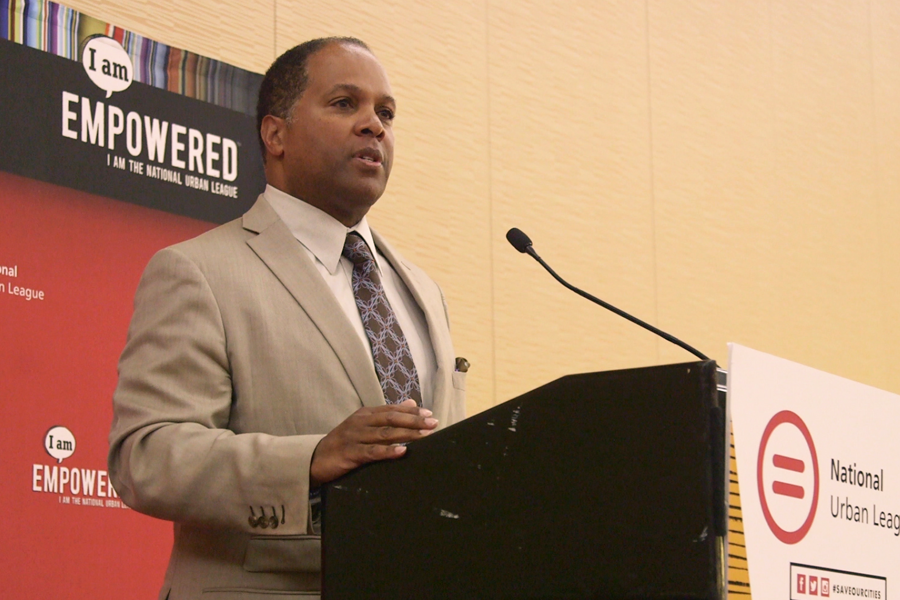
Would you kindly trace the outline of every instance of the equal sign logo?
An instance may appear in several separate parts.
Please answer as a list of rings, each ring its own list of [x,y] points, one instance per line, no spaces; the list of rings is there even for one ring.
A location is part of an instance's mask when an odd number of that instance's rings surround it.
[[[772,458],[773,464],[776,468],[802,474],[805,470],[805,464],[803,460],[785,456],[778,454],[774,454]],[[774,481],[772,484],[772,491],[777,494],[799,499],[803,499],[805,495],[805,490],[802,486],[782,481]]]
[[[765,429],[760,442],[757,466],[757,484],[762,512],[772,533],[785,544],[796,544],[805,537],[812,525],[817,507],[819,491],[819,477],[818,462],[814,443],[806,425],[796,413],[785,410],[772,417]]]

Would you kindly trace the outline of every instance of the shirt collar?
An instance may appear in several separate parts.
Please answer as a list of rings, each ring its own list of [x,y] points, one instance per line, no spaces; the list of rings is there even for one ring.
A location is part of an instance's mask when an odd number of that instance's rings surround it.
[[[372,251],[380,270],[380,259],[376,251],[372,234],[365,216],[353,227],[347,227],[323,211],[268,184],[264,193],[265,198],[298,241],[314,255],[333,276],[339,267],[346,236],[350,232],[355,230],[366,242]]]

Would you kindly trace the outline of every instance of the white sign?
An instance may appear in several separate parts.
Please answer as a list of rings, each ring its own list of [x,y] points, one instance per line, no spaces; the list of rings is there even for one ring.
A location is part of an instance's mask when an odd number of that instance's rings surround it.
[[[90,38],[84,46],[82,54],[82,62],[85,70],[90,79],[100,88],[106,91],[106,98],[110,97],[113,92],[123,91],[129,87],[133,78],[133,66],[130,57],[117,40],[105,36],[97,35]]]
[[[757,598],[802,600],[866,598],[886,600],[889,579],[900,581],[900,457],[893,428],[900,420],[900,396],[851,381],[734,344],[729,345],[728,402],[732,416],[751,593]]]
[[[46,452],[60,463],[74,454],[76,444],[74,434],[67,428],[63,426],[54,426],[45,434],[44,443],[44,447]]]

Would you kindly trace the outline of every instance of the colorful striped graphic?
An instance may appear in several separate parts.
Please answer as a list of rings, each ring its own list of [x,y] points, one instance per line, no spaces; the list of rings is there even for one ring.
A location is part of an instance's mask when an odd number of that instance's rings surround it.
[[[142,83],[254,116],[257,92],[262,76],[185,50],[174,48],[83,14],[48,0],[0,0],[0,38],[5,39],[76,61],[80,60],[79,48],[88,37],[99,33],[116,39],[130,56],[134,67],[134,80]]]

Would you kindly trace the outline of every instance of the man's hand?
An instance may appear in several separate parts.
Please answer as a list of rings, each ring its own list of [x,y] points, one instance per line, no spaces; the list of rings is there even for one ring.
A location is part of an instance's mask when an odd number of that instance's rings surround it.
[[[436,428],[438,421],[431,417],[432,411],[417,407],[414,400],[407,400],[401,403],[376,407],[363,407],[352,414],[322,439],[314,451],[310,467],[310,483],[315,486],[331,481],[368,462],[398,458],[405,453],[406,447],[398,444],[415,440],[427,436]]]

